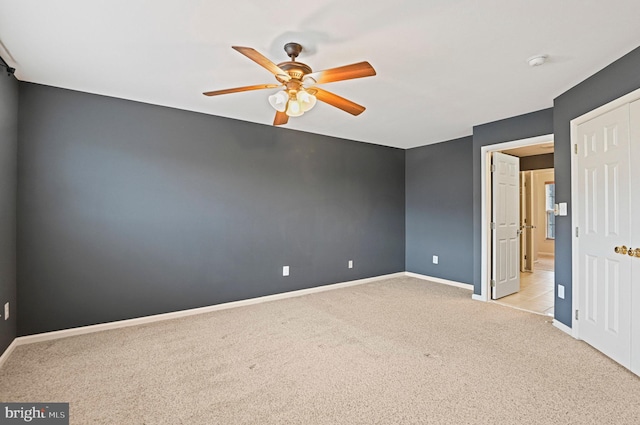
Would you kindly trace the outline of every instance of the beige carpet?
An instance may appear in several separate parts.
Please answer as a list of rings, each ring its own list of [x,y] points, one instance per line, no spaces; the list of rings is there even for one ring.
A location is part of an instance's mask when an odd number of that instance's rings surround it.
[[[488,303],[471,301],[469,291],[409,278],[397,278],[349,288],[185,318],[18,347],[0,372],[0,401],[71,402],[71,424],[640,424],[640,379],[584,343],[575,340],[550,325],[551,319]]]

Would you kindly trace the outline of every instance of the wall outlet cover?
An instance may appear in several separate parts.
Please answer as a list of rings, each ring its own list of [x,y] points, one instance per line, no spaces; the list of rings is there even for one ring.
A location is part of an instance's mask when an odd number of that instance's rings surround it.
[[[348,268],[351,268],[349,269],[353,268],[353,260],[349,260],[348,263]]]
[[[565,289],[564,285],[558,285],[558,296],[560,299],[564,299],[565,297]]]
[[[289,276],[289,266],[283,266],[283,276]]]
[[[438,264],[439,259],[437,255],[433,255],[432,262],[433,260],[433,264]]]
[[[4,306],[4,319],[7,320],[9,319],[9,302],[6,302]]]

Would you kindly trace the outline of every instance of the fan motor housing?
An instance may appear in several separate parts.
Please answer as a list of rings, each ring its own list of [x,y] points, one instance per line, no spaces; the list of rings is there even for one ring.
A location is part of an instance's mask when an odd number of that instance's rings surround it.
[[[302,80],[305,75],[312,73],[312,69],[307,65],[303,63],[295,61],[289,61],[278,64],[278,67],[287,72],[292,79]],[[276,75],[276,79],[281,82],[285,82],[281,78]]]

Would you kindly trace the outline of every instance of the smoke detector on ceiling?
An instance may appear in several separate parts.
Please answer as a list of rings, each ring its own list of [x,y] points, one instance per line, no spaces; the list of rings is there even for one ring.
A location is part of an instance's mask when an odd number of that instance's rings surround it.
[[[527,63],[532,67],[543,65],[546,61],[548,57],[548,55],[537,55],[527,59]]]

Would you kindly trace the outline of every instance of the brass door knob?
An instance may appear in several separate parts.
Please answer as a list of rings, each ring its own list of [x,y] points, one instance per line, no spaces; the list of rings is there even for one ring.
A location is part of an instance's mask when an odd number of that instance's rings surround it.
[[[631,257],[640,257],[640,248],[632,249],[634,248],[629,248],[628,251],[628,255]]]
[[[618,254],[626,255],[628,251],[627,247],[623,245],[618,247],[618,246],[614,248],[614,252]]]

